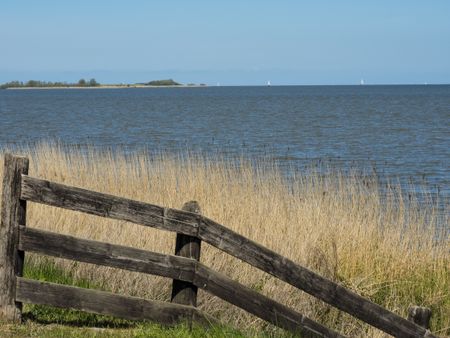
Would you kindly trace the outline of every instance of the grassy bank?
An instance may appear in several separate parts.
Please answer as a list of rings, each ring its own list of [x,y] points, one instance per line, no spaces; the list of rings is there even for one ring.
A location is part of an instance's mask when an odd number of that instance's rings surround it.
[[[240,161],[239,165],[217,158],[208,160],[194,155],[175,156],[165,155],[151,156],[145,153],[126,155],[119,152],[97,152],[93,150],[83,153],[76,149],[62,150],[56,146],[43,145],[29,150],[23,150],[22,154],[30,157],[30,174],[59,182],[123,196],[164,206],[179,208],[188,200],[197,200],[205,215],[323,275],[346,286],[405,317],[409,305],[429,306],[433,311],[432,330],[440,335],[450,335],[450,259],[448,238],[436,242],[436,209],[416,203],[413,195],[405,202],[400,188],[396,186],[386,187],[388,199],[383,199],[376,177],[343,174],[335,172],[325,176],[312,172],[297,174],[289,184],[276,168]],[[382,336],[379,332],[291,287],[205,244],[200,259],[207,265],[287,305],[312,318],[349,336]],[[124,222],[114,221],[30,203],[28,211],[28,225],[75,236],[137,247],[153,251],[173,254],[175,234],[155,230]],[[89,281],[96,286],[116,292],[167,301],[170,297],[170,280],[156,277],[51,258],[51,264],[78,280]],[[250,315],[200,291],[199,304],[203,311],[245,332],[261,331],[278,335],[279,331]],[[39,267],[44,258],[27,254],[27,265]],[[4,166],[0,158],[0,174]]]

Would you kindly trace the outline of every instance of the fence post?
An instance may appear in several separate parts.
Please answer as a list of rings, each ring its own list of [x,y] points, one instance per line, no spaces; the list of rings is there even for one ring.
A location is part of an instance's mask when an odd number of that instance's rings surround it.
[[[10,322],[19,322],[21,318],[22,304],[15,301],[16,281],[16,276],[22,276],[24,257],[24,251],[17,251],[18,233],[18,225],[26,225],[26,201],[20,199],[21,189],[21,174],[28,174],[29,160],[24,157],[17,157],[10,154],[5,154],[4,159],[4,170],[3,177],[1,213],[0,230],[0,320]]]
[[[197,287],[191,283],[174,279],[173,281],[171,301],[175,303],[197,307]],[[177,233],[176,238],[175,255],[194,259],[198,261],[200,258],[200,253],[201,241],[199,238]],[[190,201],[183,204],[182,210],[200,214],[201,212],[199,204],[195,201]]]
[[[424,327],[425,329],[429,329],[430,327],[430,321],[432,313],[431,314],[431,309],[424,307],[415,306],[411,306],[408,311],[408,320],[413,322],[418,325]]]

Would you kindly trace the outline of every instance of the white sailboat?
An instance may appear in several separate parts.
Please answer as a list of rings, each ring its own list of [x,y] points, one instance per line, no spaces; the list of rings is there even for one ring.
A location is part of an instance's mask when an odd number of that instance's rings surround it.
[[[267,86],[270,87],[271,85],[270,79],[268,82],[267,80]]]
[[[364,84],[364,79],[361,79],[360,81],[360,85],[364,85],[365,83]]]

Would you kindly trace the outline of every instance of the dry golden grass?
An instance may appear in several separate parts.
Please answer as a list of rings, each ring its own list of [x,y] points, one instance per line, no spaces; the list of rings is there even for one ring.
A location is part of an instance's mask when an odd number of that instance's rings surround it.
[[[375,177],[362,177],[358,175],[343,175],[338,172],[324,177],[316,173],[297,174],[289,184],[277,170],[269,165],[255,165],[242,159],[238,164],[216,158],[208,160],[191,154],[182,156],[150,155],[144,152],[127,155],[117,152],[80,151],[76,149],[64,150],[54,145],[42,145],[19,153],[30,157],[30,175],[72,185],[170,207],[180,208],[186,201],[197,200],[206,216],[347,287],[405,317],[408,306],[416,304],[431,307],[433,311],[432,330],[441,335],[450,334],[450,258],[448,237],[436,242],[436,211],[433,207],[407,206],[398,187],[391,187],[389,191],[391,198],[383,202]],[[383,336],[379,332],[272,277],[209,246],[203,245],[201,260],[207,265],[349,336]],[[29,203],[27,223],[31,226],[91,239],[127,245],[163,253],[173,253],[175,235],[136,225]],[[80,277],[89,278],[113,291],[168,301],[171,281],[167,279],[57,259],[57,264]],[[264,322],[200,291],[200,308],[206,312],[243,329],[265,326]],[[42,258],[28,255],[30,264]],[[4,158],[0,158],[1,172]],[[443,223],[448,228],[448,217]]]

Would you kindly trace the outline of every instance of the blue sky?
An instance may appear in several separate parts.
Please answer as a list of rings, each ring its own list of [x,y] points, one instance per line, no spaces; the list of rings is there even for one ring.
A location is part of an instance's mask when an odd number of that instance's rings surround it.
[[[450,83],[450,0],[418,1],[363,1],[263,1],[197,1],[145,1],[141,0],[115,1],[90,0],[62,1],[0,0],[0,82],[33,79],[60,81],[76,81],[82,77],[94,77],[102,83],[141,82],[159,78],[173,78],[177,81],[227,85],[263,84],[270,80],[272,84],[357,84],[362,77],[366,83]]]

